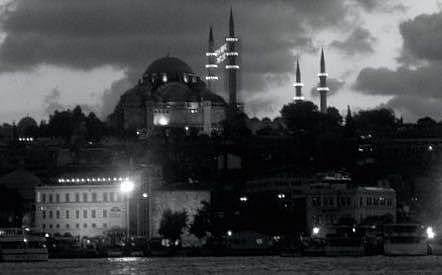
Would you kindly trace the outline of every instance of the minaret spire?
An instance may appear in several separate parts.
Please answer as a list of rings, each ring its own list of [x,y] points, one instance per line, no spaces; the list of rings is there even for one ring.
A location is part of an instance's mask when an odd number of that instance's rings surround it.
[[[320,69],[320,73],[318,75],[320,81],[317,90],[319,92],[320,96],[320,110],[323,114],[327,112],[327,93],[329,92],[329,88],[327,86],[326,80],[328,75],[326,72],[325,59],[324,55],[324,51],[325,50],[321,49]]]
[[[208,63],[206,64],[207,74],[205,78],[209,89],[213,89],[212,88],[214,81],[218,80],[218,76],[216,74],[216,70],[218,66],[216,63],[216,54],[214,48],[214,43],[213,30],[212,26],[210,26],[209,35],[208,46],[208,50],[206,53],[206,55],[208,59]]]
[[[232,37],[234,37],[234,26],[233,11],[232,6],[230,9],[229,24],[229,35]]]
[[[230,12],[229,25],[229,32],[226,38],[227,50],[226,54],[227,58],[227,63],[225,67],[227,71],[228,79],[229,103],[231,110],[234,112],[238,111],[237,92],[237,72],[240,68],[236,61],[238,54],[236,50],[236,46],[238,42],[238,38],[235,35],[234,26],[233,11],[231,6]]]
[[[301,81],[301,75],[299,63],[299,59],[297,59],[296,70],[296,80],[294,84],[292,85],[296,88],[294,100],[295,102],[304,100],[304,98],[302,95],[302,90],[303,84]]]

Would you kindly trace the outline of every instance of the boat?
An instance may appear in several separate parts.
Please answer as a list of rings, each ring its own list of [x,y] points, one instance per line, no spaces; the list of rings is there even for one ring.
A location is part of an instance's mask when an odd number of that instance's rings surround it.
[[[383,239],[384,245],[384,254],[390,256],[400,256],[409,255],[411,256],[428,255],[430,249],[424,226],[417,224],[388,224],[384,226],[384,235]]]
[[[29,261],[48,261],[48,251],[46,245],[46,241],[45,237],[40,234],[34,234],[29,231],[29,229],[15,228],[5,228],[0,230],[0,261],[16,262]]]

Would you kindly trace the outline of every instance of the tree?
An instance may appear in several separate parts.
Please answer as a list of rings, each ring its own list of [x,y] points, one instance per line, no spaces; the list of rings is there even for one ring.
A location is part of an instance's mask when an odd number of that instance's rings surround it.
[[[378,109],[368,110],[358,112],[353,118],[354,124],[357,130],[364,132],[374,132],[380,134],[386,134],[394,132],[396,128],[397,124],[397,120],[394,113],[391,109],[382,108]]]
[[[286,124],[289,130],[294,131],[314,131],[318,130],[318,124],[321,115],[319,111],[317,106],[312,102],[308,101],[297,101],[297,102],[284,105],[280,112],[283,120]]]
[[[163,212],[162,218],[160,223],[159,234],[168,239],[175,241],[181,239],[181,235],[187,226],[188,216],[186,211],[184,210],[180,212],[174,212],[169,209]]]
[[[198,210],[190,227],[190,232],[199,238],[203,238],[210,234],[213,238],[219,238],[227,232],[226,224],[223,220],[213,208],[212,205],[205,201],[202,202],[203,207]]]

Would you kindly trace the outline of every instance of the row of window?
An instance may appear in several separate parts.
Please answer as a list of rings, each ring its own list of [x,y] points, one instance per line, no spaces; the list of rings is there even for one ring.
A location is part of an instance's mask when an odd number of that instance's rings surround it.
[[[312,205],[318,207],[322,206],[325,207],[331,206],[344,207],[348,207],[352,205],[352,201],[351,197],[322,197],[316,196],[312,198]],[[393,207],[393,200],[389,198],[379,197],[364,197],[359,197],[359,207],[368,206],[384,206]]]
[[[42,218],[44,219],[48,218],[50,219],[54,218],[54,213],[53,209],[48,211],[44,210],[42,212]],[[67,219],[71,218],[71,212],[70,210],[65,210],[63,214],[65,215],[61,218],[66,218]],[[90,217],[93,218],[97,218],[97,213],[96,209],[92,209],[91,211],[90,209]],[[108,209],[104,209],[100,212],[102,213],[101,217],[103,218],[107,218],[108,216]],[[59,210],[55,210],[55,217],[56,219],[60,219],[61,217],[61,213],[63,213]],[[71,210],[75,214],[75,218],[78,219],[80,218],[80,210]],[[88,210],[84,209],[82,212],[82,217],[84,218],[88,218]]]
[[[56,225],[50,224],[42,224],[42,229],[52,229],[54,228],[59,229],[61,228],[60,224],[54,224]],[[93,228],[97,228],[97,224],[95,223],[91,223],[91,227]],[[68,229],[72,228],[71,227],[71,225],[69,224],[65,224],[65,228]],[[84,228],[88,228],[88,224],[87,223],[83,223],[82,227]],[[80,229],[80,224],[78,223],[76,223],[75,226],[76,229]],[[103,223],[102,226],[102,228],[107,228],[107,223]]]
[[[90,194],[85,192],[81,194],[79,193],[72,194],[70,193],[65,193],[63,202],[98,202],[98,194],[94,192]],[[122,198],[119,192],[103,192],[101,198],[103,202],[121,202]],[[54,194],[47,194],[43,193],[41,196],[41,203],[58,203],[62,202],[61,200],[62,196],[58,193]]]

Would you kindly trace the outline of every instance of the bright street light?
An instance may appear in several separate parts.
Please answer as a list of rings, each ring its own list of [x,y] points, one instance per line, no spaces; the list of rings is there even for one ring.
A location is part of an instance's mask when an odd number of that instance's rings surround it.
[[[433,239],[435,236],[436,235],[432,227],[428,227],[426,230],[426,232],[428,239]]]
[[[124,180],[126,181],[122,181],[120,185],[120,191],[123,193],[129,193],[133,191],[134,187],[135,187],[133,182],[129,180]]]
[[[320,228],[318,227],[313,227],[312,233],[314,234],[312,235],[318,235],[320,231]]]
[[[241,198],[240,196],[240,201],[243,202],[247,202],[248,198],[246,196],[242,196]]]
[[[142,197],[145,198],[149,197],[148,196],[148,194],[146,193],[142,193]]]

